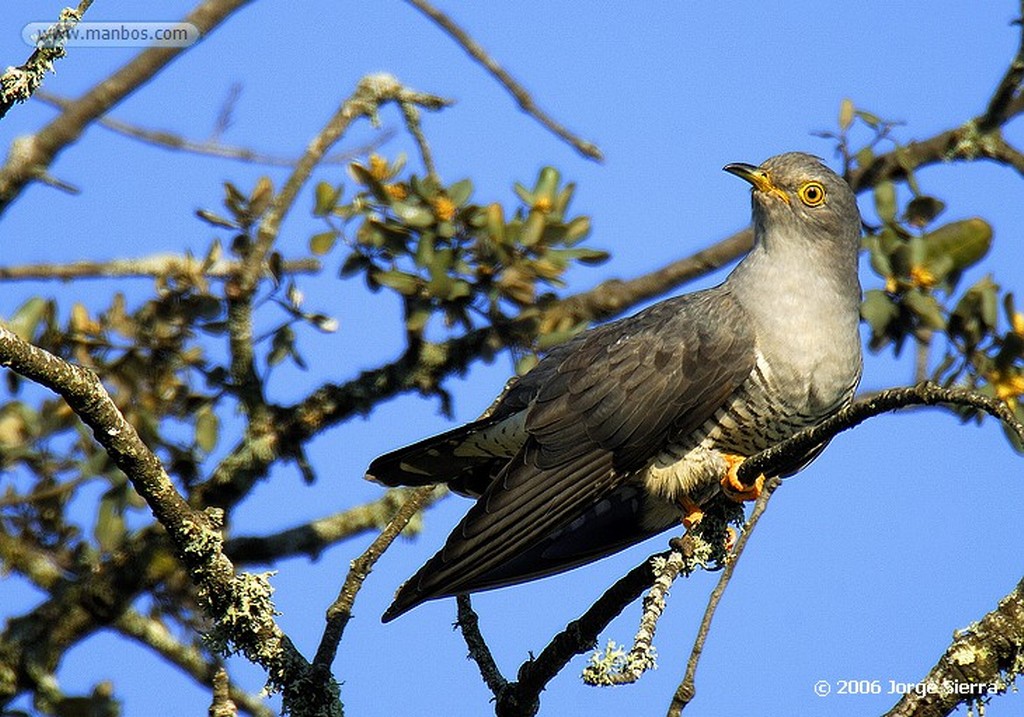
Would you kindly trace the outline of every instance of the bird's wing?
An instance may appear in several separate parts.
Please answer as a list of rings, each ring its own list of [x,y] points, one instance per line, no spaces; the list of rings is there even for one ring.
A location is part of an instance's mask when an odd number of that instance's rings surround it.
[[[751,372],[755,361],[755,341],[745,314],[724,286],[660,303],[634,317],[614,322],[587,333],[571,352],[562,356],[555,370],[548,370],[541,385],[525,385],[533,400],[524,420],[528,439],[452,533],[443,548],[401,588],[384,620],[389,620],[428,599],[504,585],[562,570],[582,562],[568,558],[543,565],[525,564],[519,559],[557,532],[563,532],[590,508],[616,492],[631,473],[645,466],[672,437],[684,435],[710,419]],[[624,546],[620,535],[594,536],[598,543],[588,554],[590,560]],[[601,542],[606,539],[610,548],[602,553]],[[507,568],[514,560],[517,567],[514,575]]]

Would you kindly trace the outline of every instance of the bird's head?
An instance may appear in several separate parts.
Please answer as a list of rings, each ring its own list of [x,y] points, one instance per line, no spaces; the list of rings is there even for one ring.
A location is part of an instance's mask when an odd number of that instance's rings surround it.
[[[822,240],[827,237],[846,243],[854,243],[860,233],[861,221],[854,193],[845,181],[825,165],[820,158],[800,152],[791,152],[770,157],[759,166],[743,163],[725,165],[724,170],[742,178],[752,185],[753,216],[756,233],[763,237],[768,233],[786,236],[802,236],[812,240]]]

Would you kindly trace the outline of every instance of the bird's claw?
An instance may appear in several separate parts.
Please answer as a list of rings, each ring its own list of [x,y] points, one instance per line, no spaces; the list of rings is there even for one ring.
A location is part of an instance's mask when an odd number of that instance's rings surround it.
[[[704,515],[703,511],[697,503],[687,496],[680,497],[680,505],[684,513],[682,520],[684,527],[688,530],[700,523]]]
[[[762,474],[757,477],[752,485],[747,485],[740,480],[737,474],[740,466],[746,458],[732,454],[722,454],[727,466],[727,471],[721,482],[722,491],[729,498],[739,503],[756,500],[762,492],[765,476]]]

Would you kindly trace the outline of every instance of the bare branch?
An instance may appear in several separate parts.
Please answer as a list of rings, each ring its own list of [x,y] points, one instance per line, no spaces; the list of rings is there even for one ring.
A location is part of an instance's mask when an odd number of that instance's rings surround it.
[[[743,552],[749,539],[761,516],[766,509],[771,496],[782,482],[777,478],[772,478],[766,481],[761,494],[755,504],[750,516],[744,525],[740,536],[716,586],[709,597],[708,604],[702,618],[698,633],[688,661],[684,677],[672,698],[668,712],[668,717],[678,717],[695,695],[695,678],[696,670],[706,642],[714,615],[734,572],[735,567]]]
[[[58,22],[47,29],[43,34],[49,41],[37,47],[23,66],[9,67],[0,77],[0,120],[4,117],[14,104],[24,102],[41,86],[47,72],[53,71],[53,62],[66,56],[64,47],[68,33],[80,22],[84,14],[92,4],[93,0],[80,0],[76,9],[66,8],[61,12]]]
[[[180,151],[201,156],[239,161],[245,163],[271,166],[294,167],[300,158],[263,153],[246,147],[225,144],[216,139],[201,141],[192,140],[174,132],[145,128],[106,116],[96,119],[97,124],[118,134],[148,144],[174,151]],[[320,163],[326,165],[346,165],[354,159],[370,153],[394,137],[393,129],[385,129],[373,141],[354,149],[325,156]],[[73,104],[73,100],[40,90],[34,96],[36,100],[64,109]]]
[[[187,274],[200,274],[209,278],[225,279],[235,275],[241,266],[238,261],[220,259],[205,267],[205,260],[188,255],[159,254],[146,257],[122,259],[107,261],[83,261],[64,264],[32,264],[10,267],[0,267],[0,281],[33,280],[61,280],[104,278],[151,278]],[[310,258],[282,262],[281,271],[285,274],[317,274],[323,269],[319,260]]]
[[[147,81],[188,48],[184,47],[153,47],[143,51],[128,63],[71,104],[56,118],[38,133],[15,141],[4,165],[0,170],[0,215],[29,183],[40,177],[63,149],[77,140],[87,126]],[[204,0],[182,21],[193,24],[203,38],[235,11],[247,4],[251,0]]]
[[[580,138],[551,117],[538,106],[524,87],[492,58],[487,53],[470,35],[449,17],[425,0],[406,0],[429,18],[457,42],[469,56],[486,69],[512,96],[523,111],[532,116],[545,127],[570,145],[583,156],[596,161],[603,161],[603,154],[596,145]]]
[[[638,598],[654,581],[653,560],[659,557],[667,559],[671,551],[666,551],[647,558],[614,584],[579,618],[571,622],[549,642],[537,657],[522,664],[519,669],[517,682],[509,682],[497,697],[495,710],[498,717],[523,717],[535,715],[539,709],[539,696],[546,686],[568,663],[571,659],[592,649],[598,636],[623,609]]]
[[[225,552],[235,564],[268,564],[283,558],[299,554],[314,556],[333,544],[345,539],[354,537],[386,525],[407,501],[409,495],[404,490],[389,490],[380,499],[342,511],[330,516],[268,536],[250,537],[241,536],[229,539],[225,544]],[[440,491],[431,495],[420,508],[425,509],[445,495]],[[407,526],[406,533],[412,526]]]
[[[914,406],[943,405],[975,409],[989,414],[998,419],[1024,442],[1024,427],[1006,403],[966,389],[942,387],[932,382],[923,382],[911,387],[886,389],[851,404],[815,426],[804,430],[772,447],[745,460],[737,471],[738,476],[745,485],[752,485],[760,474],[771,475],[773,471],[841,432],[852,428],[873,416],[898,409]]]
[[[998,128],[1004,124],[1009,117],[1009,111],[1014,102],[1021,99],[1022,82],[1024,82],[1024,2],[1019,2],[1019,16],[1016,21],[1018,25],[1020,36],[1017,52],[992,97],[985,112],[977,121],[977,125],[980,132],[985,133]]]
[[[456,596],[458,616],[455,627],[461,631],[468,648],[470,657],[477,664],[482,678],[494,696],[498,697],[508,684],[508,680],[502,675],[479,629],[479,623],[478,616],[472,608],[470,596],[466,593]]]
[[[314,666],[328,670],[333,661],[345,628],[352,615],[352,609],[356,596],[377,560],[398,536],[413,517],[427,504],[437,499],[438,495],[446,489],[442,486],[429,486],[407,491],[408,499],[378,536],[362,555],[353,561],[337,599],[327,611],[327,624],[314,660]]]
[[[149,618],[132,609],[128,609],[117,618],[113,625],[121,634],[134,640],[156,652],[190,676],[198,683],[206,686],[217,685],[216,673],[223,672],[223,667],[211,662],[198,650],[177,640],[162,622],[154,618]],[[271,717],[274,713],[261,699],[242,690],[228,680],[224,671],[223,685],[227,696],[249,714],[259,717]]]

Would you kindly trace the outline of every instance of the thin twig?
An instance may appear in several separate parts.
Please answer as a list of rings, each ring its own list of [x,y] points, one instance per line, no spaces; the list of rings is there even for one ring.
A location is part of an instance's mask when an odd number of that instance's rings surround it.
[[[400,106],[407,128],[418,146],[427,176],[438,186],[440,186],[440,179],[436,169],[431,150],[421,127],[419,110],[415,104],[402,101]]]
[[[219,141],[217,132],[210,140],[198,141],[189,139],[179,134],[164,130],[149,129],[105,116],[97,119],[96,124],[123,136],[142,142],[174,151],[180,151],[201,156],[233,160],[245,163],[269,166],[294,167],[300,158],[265,153],[241,146],[225,144]],[[371,141],[354,149],[325,156],[320,163],[324,165],[346,165],[356,158],[364,156],[374,151],[394,137],[394,129],[385,129]],[[39,90],[34,96],[36,100],[64,109],[74,102],[70,99]]]
[[[744,550],[752,532],[766,508],[772,495],[780,484],[780,479],[773,477],[766,481],[750,515],[718,581],[709,598],[687,665],[684,677],[673,696],[668,712],[668,717],[678,717],[687,704],[692,700],[695,694],[694,680],[696,671],[711,625],[714,615],[734,572],[737,563]]]
[[[470,658],[477,664],[483,680],[494,696],[498,697],[508,684],[508,680],[502,675],[479,629],[479,619],[472,607],[469,594],[461,594],[456,596],[457,612],[458,616],[455,627],[460,630],[468,648]]]
[[[327,623],[313,662],[314,667],[328,668],[335,658],[336,652],[346,626],[352,616],[352,609],[355,599],[365,580],[376,562],[402,531],[411,519],[444,488],[439,486],[428,486],[409,491],[409,496],[407,500],[368,548],[359,557],[352,561],[349,571],[337,598],[327,611]]]
[[[545,127],[569,144],[585,157],[598,161],[603,161],[603,154],[596,145],[577,136],[550,116],[535,103],[528,91],[491,57],[487,53],[469,34],[445,14],[425,0],[406,0],[429,18],[456,41],[469,56],[485,68],[512,96],[523,111],[532,116]]]

